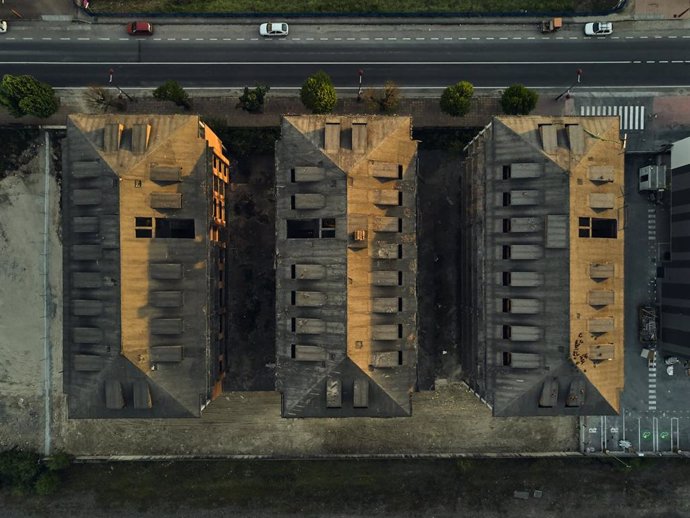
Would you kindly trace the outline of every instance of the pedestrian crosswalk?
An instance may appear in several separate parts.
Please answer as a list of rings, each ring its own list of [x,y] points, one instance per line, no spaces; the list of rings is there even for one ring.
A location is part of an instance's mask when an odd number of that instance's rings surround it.
[[[620,130],[632,131],[633,130],[644,130],[645,124],[645,106],[640,105],[628,106],[611,106],[604,105],[602,106],[580,106],[580,116],[619,116],[620,126]]]

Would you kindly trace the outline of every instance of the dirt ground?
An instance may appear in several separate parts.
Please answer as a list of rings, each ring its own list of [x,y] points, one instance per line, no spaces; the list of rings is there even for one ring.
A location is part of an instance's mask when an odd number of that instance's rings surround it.
[[[268,155],[239,161],[231,191],[228,197],[229,216],[228,281],[232,288],[229,292],[229,349],[228,370],[224,387],[226,391],[243,390],[273,390],[275,373],[275,336],[273,251],[275,247],[275,218],[273,158]]]
[[[0,424],[0,449],[14,445],[42,449],[44,422],[44,290],[42,278],[44,250],[44,191],[45,149],[43,136],[36,133],[23,152],[15,145],[10,153],[7,146],[2,161],[11,168],[0,175]],[[58,201],[59,191],[55,177],[55,171],[51,169],[49,180],[49,232],[48,261],[50,272],[48,311],[50,322],[51,341],[55,342],[60,332],[58,306],[61,302],[61,248],[57,233],[59,225]],[[0,131],[0,138],[7,142],[7,134]],[[59,384],[54,389],[61,390]]]

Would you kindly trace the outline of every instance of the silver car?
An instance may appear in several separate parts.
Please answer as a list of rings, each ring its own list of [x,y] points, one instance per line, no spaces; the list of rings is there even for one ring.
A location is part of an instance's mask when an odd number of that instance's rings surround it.
[[[601,36],[608,35],[612,34],[612,23],[608,22],[593,22],[585,24],[584,30],[584,34],[588,36]]]
[[[265,37],[288,36],[288,23],[274,23],[268,22],[260,25],[259,30],[260,35]]]

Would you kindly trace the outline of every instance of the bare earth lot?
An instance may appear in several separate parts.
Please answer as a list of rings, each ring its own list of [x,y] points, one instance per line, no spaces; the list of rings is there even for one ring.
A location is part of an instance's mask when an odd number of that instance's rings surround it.
[[[44,350],[44,294],[42,272],[43,265],[44,217],[44,180],[45,148],[42,136],[33,136],[23,152],[19,147],[7,145],[13,139],[0,130],[0,138],[4,143],[2,162],[9,170],[0,171],[0,450],[13,445],[42,449],[43,444],[44,410],[43,388]],[[48,303],[48,313],[52,323],[53,335],[61,334],[59,326],[60,318],[57,310],[61,297],[61,249],[57,234],[59,219],[57,199],[59,193],[53,170],[48,180],[50,193],[48,262],[51,269]]]

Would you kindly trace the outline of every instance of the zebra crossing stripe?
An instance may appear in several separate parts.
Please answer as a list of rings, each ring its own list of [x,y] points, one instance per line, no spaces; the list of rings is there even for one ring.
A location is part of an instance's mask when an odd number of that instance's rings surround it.
[[[644,130],[645,126],[645,106],[639,105],[632,106],[606,105],[599,105],[595,106],[580,106],[580,116],[619,116],[619,130]]]

